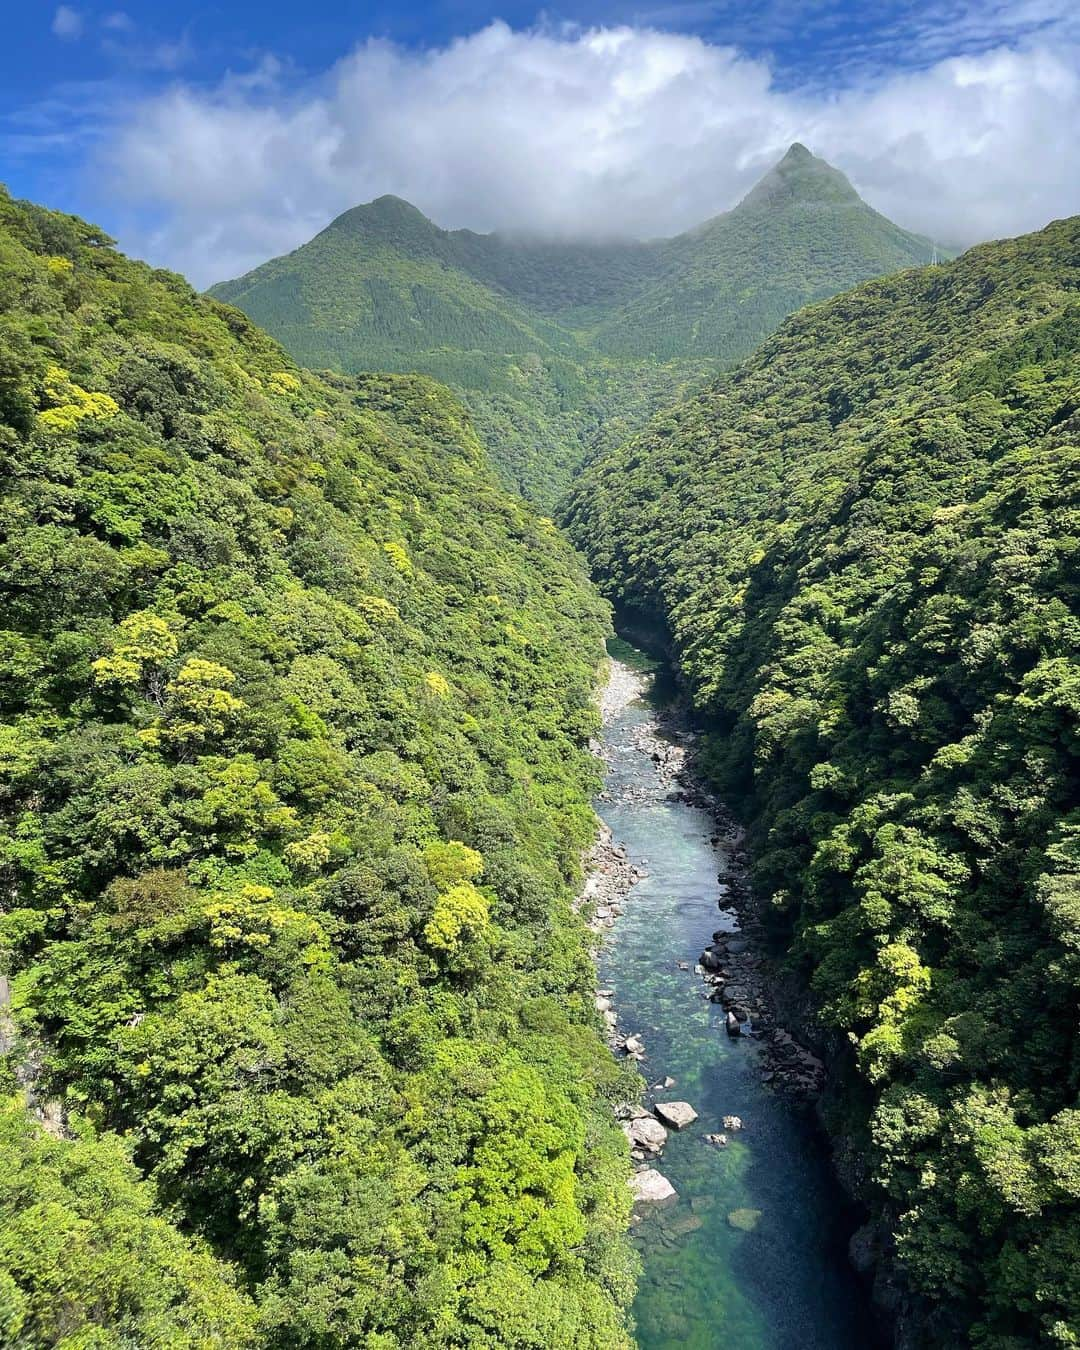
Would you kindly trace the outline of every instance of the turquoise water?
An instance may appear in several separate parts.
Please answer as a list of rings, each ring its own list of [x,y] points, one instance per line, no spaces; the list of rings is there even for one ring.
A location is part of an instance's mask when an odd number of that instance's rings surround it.
[[[708,841],[715,828],[708,812],[664,799],[672,788],[661,784],[655,766],[631,743],[635,728],[652,723],[655,713],[647,703],[635,703],[605,730],[605,740],[613,761],[606,786],[613,800],[596,806],[634,863],[647,860],[648,877],[634,888],[599,957],[600,983],[612,987],[621,1030],[643,1035],[647,1056],[641,1069],[651,1084],[669,1075],[677,1081],[660,1099],[688,1100],[700,1118],[683,1132],[671,1132],[659,1168],[679,1192],[678,1204],[649,1213],[633,1230],[645,1265],[634,1310],[640,1350],[852,1350],[876,1344],[862,1292],[844,1257],[843,1198],[831,1177],[811,1113],[773,1093],[759,1079],[754,1042],[726,1037],[720,1008],[708,1002],[694,964],[716,928],[734,926],[734,919],[718,910],[718,856]],[[721,1151],[704,1142],[702,1134],[723,1131],[722,1116],[740,1115],[745,1125]],[[648,667],[643,655],[618,643],[612,653],[640,670]],[[739,1217],[752,1231],[734,1225],[728,1215],[740,1209],[761,1212]],[[630,787],[645,788],[644,800],[622,800]]]

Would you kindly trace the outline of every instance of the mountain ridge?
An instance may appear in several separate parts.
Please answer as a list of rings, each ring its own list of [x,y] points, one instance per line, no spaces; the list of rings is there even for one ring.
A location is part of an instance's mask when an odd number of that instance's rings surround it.
[[[889,222],[861,200],[844,175],[797,142],[735,207],[684,233],[658,240],[566,241],[441,228],[411,203],[389,193],[343,212],[306,244],[209,291],[244,310],[305,365],[354,373],[361,370],[421,371],[447,383],[464,398],[507,484],[549,509],[583,461],[638,427],[682,390],[747,354],[793,310],[871,277],[929,260],[931,243]]]

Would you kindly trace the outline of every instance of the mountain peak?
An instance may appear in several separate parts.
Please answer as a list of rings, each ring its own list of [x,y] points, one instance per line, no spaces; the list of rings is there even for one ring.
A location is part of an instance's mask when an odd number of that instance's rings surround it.
[[[855,203],[861,200],[846,176],[823,159],[816,156],[801,142],[794,142],[785,154],[736,207],[735,211],[754,210],[764,208],[775,209],[794,203],[836,204]]]
[[[373,200],[346,211],[335,219],[327,228],[332,231],[359,232],[373,234],[410,235],[415,236],[438,232],[437,228],[424,213],[406,200],[391,194],[385,194]]]

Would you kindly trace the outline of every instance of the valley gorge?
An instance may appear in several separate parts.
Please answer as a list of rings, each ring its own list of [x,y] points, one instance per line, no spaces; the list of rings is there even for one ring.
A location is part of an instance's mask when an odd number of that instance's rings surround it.
[[[637,1200],[631,1228],[643,1265],[633,1310],[637,1343],[645,1350],[679,1344],[702,1350],[719,1344],[851,1350],[885,1342],[845,1252],[852,1216],[829,1172],[825,1144],[812,1112],[820,1083],[805,1067],[813,1062],[777,1018],[767,978],[758,965],[751,917],[744,903],[745,865],[739,828],[693,773],[696,734],[687,726],[668,671],[627,644],[614,643],[613,697],[606,701],[603,736],[605,784],[597,805],[626,869],[612,916],[609,894],[597,908],[605,936],[597,959],[602,1005],[611,1005],[615,1054],[631,1053],[648,1085],[642,1107],[619,1107],[641,1178],[662,1176],[674,1190],[661,1201]],[[664,1118],[672,1101],[688,1101],[696,1117],[677,1130]],[[725,1030],[725,1013],[733,1007],[746,1032],[732,1037]],[[713,951],[723,952],[723,976],[711,958]]]
[[[873,276],[930,261],[932,242],[901,229],[866,205],[840,172],[796,143],[739,205],[680,236],[649,242],[556,243],[533,238],[441,230],[408,202],[387,196],[345,213],[302,247],[210,292],[244,310],[305,365],[350,373],[361,370],[419,370],[449,384],[466,403],[504,484],[550,512],[584,461],[615,448],[658,411],[744,357],[792,311]]]
[[[397,197],[354,208],[301,248],[200,296],[179,277],[124,258],[94,225],[0,194],[0,594],[4,1147],[0,1170],[0,1345],[481,1349],[1016,1350],[1080,1344],[1080,861],[1079,857],[1080,218],[927,266],[932,246],[867,207],[844,176],[797,143],[739,206],[687,234],[653,243],[571,244],[442,230]]]

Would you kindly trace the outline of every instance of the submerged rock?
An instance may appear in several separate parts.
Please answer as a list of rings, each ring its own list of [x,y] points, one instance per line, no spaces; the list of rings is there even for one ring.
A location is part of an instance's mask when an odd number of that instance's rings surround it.
[[[699,1216],[691,1213],[665,1224],[665,1231],[669,1234],[676,1237],[684,1236],[703,1227],[705,1221]]]
[[[752,1232],[758,1225],[762,1216],[762,1210],[747,1208],[738,1208],[728,1213],[727,1220],[730,1226],[743,1232]]]

